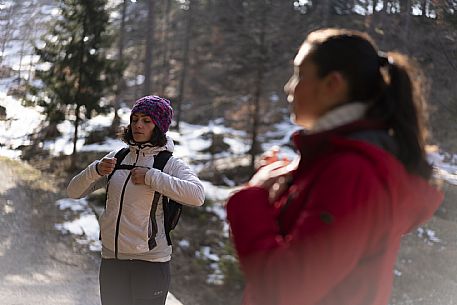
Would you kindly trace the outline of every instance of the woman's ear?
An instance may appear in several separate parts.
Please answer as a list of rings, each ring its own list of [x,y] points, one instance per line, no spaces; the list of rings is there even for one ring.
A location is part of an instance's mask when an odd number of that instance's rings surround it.
[[[332,71],[325,76],[324,83],[326,94],[334,99],[341,101],[346,101],[348,97],[348,81],[341,72],[337,71]]]

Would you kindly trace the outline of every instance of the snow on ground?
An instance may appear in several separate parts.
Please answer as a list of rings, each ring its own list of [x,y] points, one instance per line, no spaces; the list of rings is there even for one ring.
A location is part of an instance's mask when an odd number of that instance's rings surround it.
[[[457,154],[452,155],[448,153],[437,151],[439,152],[433,152],[428,154],[429,161],[435,166],[437,176],[443,180],[453,185],[457,185]]]
[[[195,252],[195,257],[211,263],[208,264],[212,271],[212,274],[209,275],[206,281],[208,284],[221,285],[223,284],[224,277],[223,273],[220,268],[219,263],[220,259],[219,256],[211,252],[211,248],[207,246],[204,246]]]
[[[99,238],[99,225],[95,215],[88,204],[87,199],[74,199],[64,198],[57,201],[56,204],[61,210],[70,210],[74,212],[79,212],[78,217],[71,221],[58,224],[54,224],[56,229],[64,233],[70,233],[79,236],[76,241],[79,243],[88,246],[91,251],[101,251],[101,244]]]
[[[5,86],[12,82],[12,78],[7,80],[4,79],[0,81],[0,105],[6,108],[6,120],[0,120],[0,155],[6,156],[12,158],[19,158],[20,154],[20,151],[15,149],[22,145],[27,145],[31,143],[28,139],[28,135],[32,134],[44,118],[44,116],[40,114],[40,108],[36,107],[30,108],[22,106],[19,101],[12,97],[6,95],[7,90],[4,90]]]
[[[435,231],[433,231],[433,230],[421,227],[420,227],[416,230],[417,236],[423,239],[428,243],[430,244],[434,243],[438,243],[441,242],[441,239],[437,237]]]
[[[224,141],[231,147],[228,151],[214,155],[214,158],[221,158],[244,153],[249,150],[249,144],[246,140],[248,137],[245,132],[225,127],[222,122],[211,122],[207,125],[194,125],[183,122],[180,122],[180,134],[175,131],[170,131],[168,134],[179,144],[175,146],[174,154],[179,157],[185,159],[208,160],[211,158],[211,154],[200,152],[203,150],[208,148],[212,142],[206,135],[211,132],[224,135]]]
[[[79,134],[77,144],[77,151],[104,151],[109,152],[113,150],[117,150],[125,146],[122,141],[115,139],[106,139],[104,143],[96,144],[84,145],[85,137],[92,131],[110,126],[113,119],[114,114],[107,115],[98,115],[89,120],[83,122],[79,128]],[[61,154],[70,155],[73,150],[73,143],[74,125],[68,119],[57,126],[62,135],[62,136],[55,140],[47,141],[44,144],[44,148],[50,151],[52,155],[57,156]],[[122,124],[127,124],[128,120],[126,116],[126,111],[123,109],[119,112]]]
[[[293,133],[299,130],[300,128],[289,120],[278,123],[275,125],[272,131],[267,132],[264,136],[267,139],[274,139],[272,140],[268,140],[261,144],[264,151],[270,150],[273,147],[280,147],[279,157],[280,159],[285,158],[292,160],[297,156],[294,150],[287,146],[283,144],[290,143],[290,139]]]

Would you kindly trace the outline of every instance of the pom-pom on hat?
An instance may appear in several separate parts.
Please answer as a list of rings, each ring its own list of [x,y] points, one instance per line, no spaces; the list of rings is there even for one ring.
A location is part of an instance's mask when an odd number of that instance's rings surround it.
[[[165,134],[168,130],[171,123],[172,118],[173,114],[173,110],[171,106],[171,102],[167,99],[158,96],[152,95],[154,96],[146,96],[141,98],[136,101],[131,111],[131,115],[140,112],[144,114],[149,116],[152,120],[157,128]]]

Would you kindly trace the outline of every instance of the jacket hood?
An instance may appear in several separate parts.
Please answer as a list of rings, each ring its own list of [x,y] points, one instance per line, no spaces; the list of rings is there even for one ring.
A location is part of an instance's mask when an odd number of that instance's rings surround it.
[[[402,163],[391,154],[380,148],[372,144],[358,140],[343,138],[331,139],[337,145],[344,145],[360,154],[361,156],[370,161],[384,186],[391,197],[391,206],[389,207],[392,218],[393,230],[400,234],[404,234],[413,230],[418,226],[430,219],[438,208],[444,198],[443,193],[433,186],[428,181],[421,177],[407,172]]]
[[[423,178],[419,176],[409,173],[400,161],[382,145],[374,144],[371,140],[352,138],[351,135],[362,131],[367,131],[374,130],[373,134],[384,129],[383,124],[360,121],[354,124],[350,124],[333,130],[315,134],[307,135],[302,132],[297,132],[294,136],[294,141],[303,158],[310,160],[316,156],[321,149],[329,149],[336,146],[343,150],[349,151],[351,150],[369,161],[373,166],[378,175],[380,180],[384,185],[391,197],[392,206],[390,207],[394,230],[401,234],[409,232],[432,217],[444,198],[443,193]]]
[[[431,218],[440,205],[444,198],[443,193],[423,178],[419,176],[408,173],[402,164],[396,159],[387,154],[385,158],[372,161],[380,174],[384,178],[384,182],[390,193],[394,204],[392,208],[393,224],[398,232],[405,234],[411,231]]]

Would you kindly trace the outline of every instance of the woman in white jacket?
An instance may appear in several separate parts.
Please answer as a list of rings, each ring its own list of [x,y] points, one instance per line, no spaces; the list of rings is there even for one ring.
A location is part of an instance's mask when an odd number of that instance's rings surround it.
[[[164,305],[170,282],[170,262],[172,250],[164,219],[164,212],[167,208],[167,200],[160,204],[159,200],[165,196],[177,202],[192,206],[201,206],[204,201],[204,189],[199,179],[186,163],[172,156],[168,159],[162,171],[153,167],[154,161],[161,151],[173,152],[173,142],[166,134],[172,119],[173,111],[169,100],[156,96],[146,96],[136,101],[131,112],[130,123],[124,130],[123,139],[129,146],[129,151],[116,168],[116,151],[111,152],[100,160],[95,161],[71,180],[67,189],[68,195],[73,198],[80,198],[102,187],[107,188],[106,209],[99,219],[102,245],[102,258],[99,277],[102,305]]]

